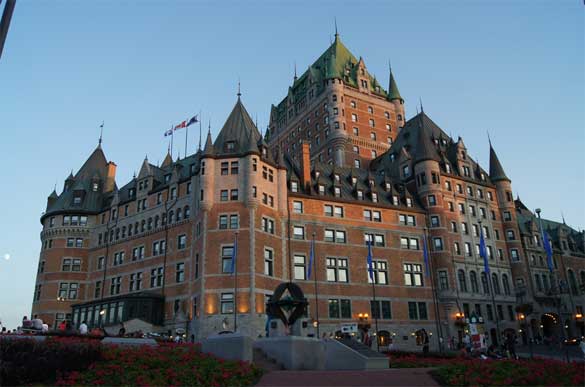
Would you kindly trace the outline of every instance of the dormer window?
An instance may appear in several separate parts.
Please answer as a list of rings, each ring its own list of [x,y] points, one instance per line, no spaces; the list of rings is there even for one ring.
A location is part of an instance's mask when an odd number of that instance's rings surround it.
[[[340,187],[334,187],[334,193],[335,197],[340,197],[341,195],[341,191]]]
[[[130,188],[129,191],[129,195],[130,197],[134,197],[135,195],[135,190],[134,188]]]
[[[403,166],[402,170],[404,178],[405,177],[409,177],[410,175],[409,167],[410,166],[406,165],[404,166]]]
[[[363,190],[357,190],[357,199],[359,200],[363,200],[364,196],[363,194]]]
[[[225,147],[226,151],[230,152],[234,151],[235,147],[235,142],[233,141],[227,141]]]
[[[370,187],[373,187],[375,183],[373,179],[369,179],[369,183]]]
[[[263,147],[262,150],[262,156],[265,157],[267,156],[267,151],[265,147]]]
[[[166,174],[164,177],[164,179],[165,183],[166,183],[170,182],[171,176],[171,174]]]
[[[376,193],[372,193],[372,202],[378,202],[378,194]]]
[[[320,184],[318,187],[319,193],[321,195],[325,195],[325,189],[324,185]]]
[[[73,205],[81,205],[82,198],[81,195],[77,194],[73,197]]]
[[[97,192],[99,187],[99,183],[97,182],[93,182],[92,185],[92,190],[93,192]]]
[[[357,178],[356,177],[352,177],[351,180],[351,181],[354,186],[357,182]]]
[[[390,155],[390,161],[393,162],[395,161],[395,155],[396,154],[392,153]]]
[[[410,198],[406,198],[406,203],[407,207],[412,207],[413,205],[412,199]]]
[[[393,195],[392,198],[393,205],[398,206],[399,204],[399,199],[397,195]]]
[[[385,187],[386,191],[390,191],[391,189],[391,184],[389,183],[385,183]]]
[[[315,177],[318,178],[319,178],[320,174],[320,172],[319,171],[315,171]]]
[[[482,172],[480,175],[480,177],[482,181],[486,181],[486,177],[484,173]]]
[[[139,186],[138,189],[141,190],[143,189],[143,182],[139,182]]]
[[[447,173],[451,173],[451,166],[449,164],[445,164],[445,169]]]
[[[335,182],[339,182],[340,180],[340,176],[339,174],[335,174],[334,176]]]

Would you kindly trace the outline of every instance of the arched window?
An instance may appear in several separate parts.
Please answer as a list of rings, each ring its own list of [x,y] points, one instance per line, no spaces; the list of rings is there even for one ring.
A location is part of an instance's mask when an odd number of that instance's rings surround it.
[[[470,271],[470,277],[471,291],[474,293],[479,293],[479,289],[478,282],[477,273],[474,271]]]
[[[506,275],[508,274],[502,274],[502,281],[504,293],[506,295],[510,295],[511,293],[510,285],[508,276]]]
[[[537,291],[541,292],[543,289],[541,278],[539,274],[536,274],[534,275],[535,279],[535,283],[537,290]]]
[[[168,220],[169,223],[172,223],[174,220],[174,211],[171,210],[169,213]]]
[[[185,206],[184,209],[184,218],[187,219],[190,217],[190,208],[189,206]]]
[[[159,227],[159,222],[160,220],[159,215],[156,215],[154,219],[154,227],[155,229]]]
[[[132,232],[133,226],[134,225],[130,224],[128,226],[128,236],[132,236]]]
[[[500,286],[498,277],[496,273],[493,273],[492,276],[492,283],[494,291],[494,294],[499,295],[500,293]]]
[[[141,232],[144,232],[145,230],[146,220],[143,219],[141,222]]]
[[[181,221],[182,219],[182,210],[180,207],[178,210],[177,208],[176,219],[177,221]]]
[[[147,229],[150,230],[152,229],[152,223],[153,219],[150,217],[148,218]]]
[[[460,269],[458,271],[458,277],[460,290],[464,292],[467,292],[467,287],[466,278],[464,270]]]
[[[577,284],[576,277],[573,270],[569,268],[568,273],[568,278],[571,291],[574,295],[578,295],[579,294],[579,290]]]
[[[482,272],[481,275],[482,286],[484,294],[490,294],[489,284],[487,278],[487,276],[485,272]]]

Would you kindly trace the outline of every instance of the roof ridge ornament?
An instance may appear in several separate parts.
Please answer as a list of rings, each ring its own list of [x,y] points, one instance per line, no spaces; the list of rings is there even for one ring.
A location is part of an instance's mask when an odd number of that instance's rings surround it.
[[[98,147],[101,147],[103,135],[104,120],[103,122],[102,120],[102,124],[100,126],[100,134],[98,142]]]

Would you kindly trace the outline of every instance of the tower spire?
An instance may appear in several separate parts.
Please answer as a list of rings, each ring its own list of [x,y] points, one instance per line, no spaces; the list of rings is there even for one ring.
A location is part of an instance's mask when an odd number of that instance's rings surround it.
[[[103,133],[104,121],[102,121],[102,124],[100,126],[100,134],[98,142],[98,146],[100,146],[101,148]]]
[[[297,73],[296,60],[294,63],[294,81],[296,81],[298,77],[297,78]]]
[[[425,114],[424,113],[424,109],[423,106],[422,99],[423,98],[419,97],[419,101],[421,109],[421,113]]]
[[[334,17],[335,33],[335,40],[337,40],[339,36],[338,30],[336,17]]]
[[[238,92],[237,94],[239,100],[241,96],[241,87],[240,80],[238,77]]]

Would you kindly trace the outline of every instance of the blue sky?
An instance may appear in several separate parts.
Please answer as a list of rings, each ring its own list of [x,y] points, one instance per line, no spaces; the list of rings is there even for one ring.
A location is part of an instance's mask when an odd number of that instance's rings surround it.
[[[56,182],[59,193],[69,172],[78,169],[97,144],[100,123],[105,120],[104,147],[107,158],[118,163],[117,182],[122,186],[140,166],[146,153],[152,162],[162,161],[168,145],[161,134],[172,124],[202,110],[205,123],[211,118],[212,134],[216,134],[236,100],[237,82],[241,78],[243,102],[262,127],[267,126],[270,104],[279,102],[292,80],[295,61],[301,73],[328,46],[334,32],[333,21],[336,16],[342,40],[356,56],[363,56],[367,67],[384,84],[388,83],[387,64],[390,58],[398,85],[406,101],[407,117],[413,116],[420,96],[427,114],[448,133],[463,137],[470,154],[488,168],[487,129],[501,161],[513,183],[513,189],[530,208],[542,207],[544,216],[559,221],[563,210],[567,223],[577,228],[585,227],[585,123],[584,8],[582,0],[532,1],[371,1],[357,6],[354,1],[279,2],[115,1],[18,1],[0,65],[0,182],[0,319],[12,329],[24,315],[29,315],[40,248],[40,215]],[[199,134],[192,129],[189,152],[193,152]]]

